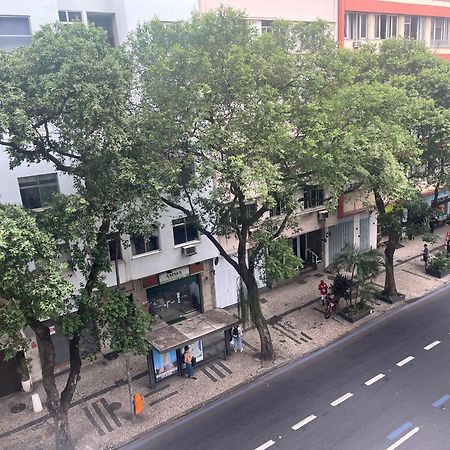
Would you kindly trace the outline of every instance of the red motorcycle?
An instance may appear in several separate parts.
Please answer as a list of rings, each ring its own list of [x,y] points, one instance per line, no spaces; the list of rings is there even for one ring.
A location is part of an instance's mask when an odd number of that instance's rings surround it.
[[[326,300],[326,308],[324,313],[325,319],[329,319],[336,310],[338,305],[339,299],[340,298],[333,297],[333,298],[328,294],[327,293]]]

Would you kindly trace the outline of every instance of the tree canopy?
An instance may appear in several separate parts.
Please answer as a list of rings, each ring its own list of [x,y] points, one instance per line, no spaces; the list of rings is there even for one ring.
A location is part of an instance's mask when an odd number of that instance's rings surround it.
[[[191,21],[178,23],[168,28],[158,21],[141,26],[131,42],[139,80],[139,114],[144,146],[158,150],[166,179],[166,194],[161,197],[165,204],[176,209],[209,238],[221,254],[238,272],[247,290],[243,305],[260,333],[262,358],[272,358],[273,352],[268,329],[261,311],[254,270],[263,259],[268,277],[291,276],[301,262],[292,255],[283,232],[287,226],[301,227],[295,214],[304,200],[303,193],[306,186],[323,186],[334,200],[348,178],[343,154],[323,137],[324,116],[327,112],[321,109],[324,102],[344,80],[345,69],[340,65],[336,46],[323,23],[293,25],[282,21],[274,23],[273,33],[258,35],[244,14],[225,8],[207,14],[194,15]],[[237,260],[230,256],[218,236],[237,238]],[[278,213],[270,215],[274,207]]]
[[[11,167],[24,163],[48,163],[57,171],[72,177],[75,192],[70,195],[56,195],[37,217],[38,225],[57,242],[67,245],[70,270],[81,272],[83,281],[77,286],[72,305],[74,313],[66,315],[57,291],[47,301],[52,315],[57,315],[70,342],[70,369],[65,388],[59,396],[54,377],[54,348],[47,328],[41,321],[49,317],[38,309],[28,311],[36,313],[28,323],[36,334],[43,366],[43,378],[49,410],[55,420],[57,448],[70,448],[67,412],[80,376],[80,340],[83,331],[95,324],[98,338],[107,342],[113,350],[146,352],[147,346],[144,338],[150,319],[119,291],[108,289],[105,283],[105,273],[111,270],[107,239],[118,237],[119,232],[140,232],[157,222],[157,186],[151,175],[157,171],[153,162],[145,166],[136,158],[132,144],[134,128],[132,73],[125,49],[109,47],[104,30],[79,23],[69,27],[59,24],[46,26],[32,36],[31,45],[8,54],[0,53],[0,69],[1,108],[0,121],[1,143],[10,157]],[[4,314],[14,314],[9,304],[3,310]]]

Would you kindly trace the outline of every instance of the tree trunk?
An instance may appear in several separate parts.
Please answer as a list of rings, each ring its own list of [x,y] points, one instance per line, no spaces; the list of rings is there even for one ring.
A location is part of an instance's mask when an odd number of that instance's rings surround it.
[[[385,266],[386,270],[385,275],[385,283],[383,292],[386,296],[390,298],[394,298],[398,297],[398,294],[396,286],[394,270],[394,253],[399,241],[399,237],[398,233],[393,232],[389,233],[389,237],[385,251]]]
[[[261,359],[267,361],[274,360],[274,354],[273,345],[267,323],[262,312],[261,308],[259,291],[257,285],[253,271],[251,269],[247,269],[244,277],[242,277],[247,289],[247,300],[252,320],[259,334],[261,350]]]
[[[75,448],[72,442],[70,437],[68,417],[68,409],[60,407],[53,417],[55,426],[55,442],[56,450],[71,450]]]
[[[55,426],[55,445],[58,450],[66,449],[70,450],[74,448],[70,435],[68,420],[68,407],[70,403],[66,405],[62,405],[58,390],[56,386],[54,370],[55,366],[55,351],[53,342],[48,328],[40,322],[34,319],[30,319],[29,323],[36,335],[40,355],[42,363],[43,386],[46,393],[46,403],[50,416],[53,418]]]

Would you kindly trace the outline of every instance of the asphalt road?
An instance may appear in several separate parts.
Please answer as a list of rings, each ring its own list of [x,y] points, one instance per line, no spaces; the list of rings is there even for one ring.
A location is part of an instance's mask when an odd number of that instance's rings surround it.
[[[399,447],[403,450],[450,450],[450,286],[369,324],[369,325],[306,358],[297,361],[206,407],[152,433],[146,434],[125,448],[129,449],[216,450],[294,449],[311,450],[392,450]]]

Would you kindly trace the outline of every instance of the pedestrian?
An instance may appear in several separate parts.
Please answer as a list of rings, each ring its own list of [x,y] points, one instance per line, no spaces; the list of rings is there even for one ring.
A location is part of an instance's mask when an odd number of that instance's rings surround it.
[[[242,340],[243,334],[242,327],[239,325],[233,327],[231,331],[231,335],[233,339],[234,347],[234,351],[237,352],[242,352],[243,350],[243,344]]]
[[[323,278],[319,283],[318,288],[320,293],[322,304],[323,305],[324,305],[326,296],[327,296],[328,292],[328,285],[324,282]]]
[[[423,258],[424,264],[425,262],[425,267],[427,267],[427,265],[429,258],[429,250],[427,244],[424,244],[423,253],[422,251]]]
[[[194,375],[194,367],[193,369],[194,362],[194,358],[189,348],[190,347],[186,345],[184,348],[183,359],[184,364],[185,362],[186,368],[186,378],[191,378],[195,380],[196,378]]]
[[[448,241],[447,239],[446,248],[447,256],[450,257],[450,238]]]

